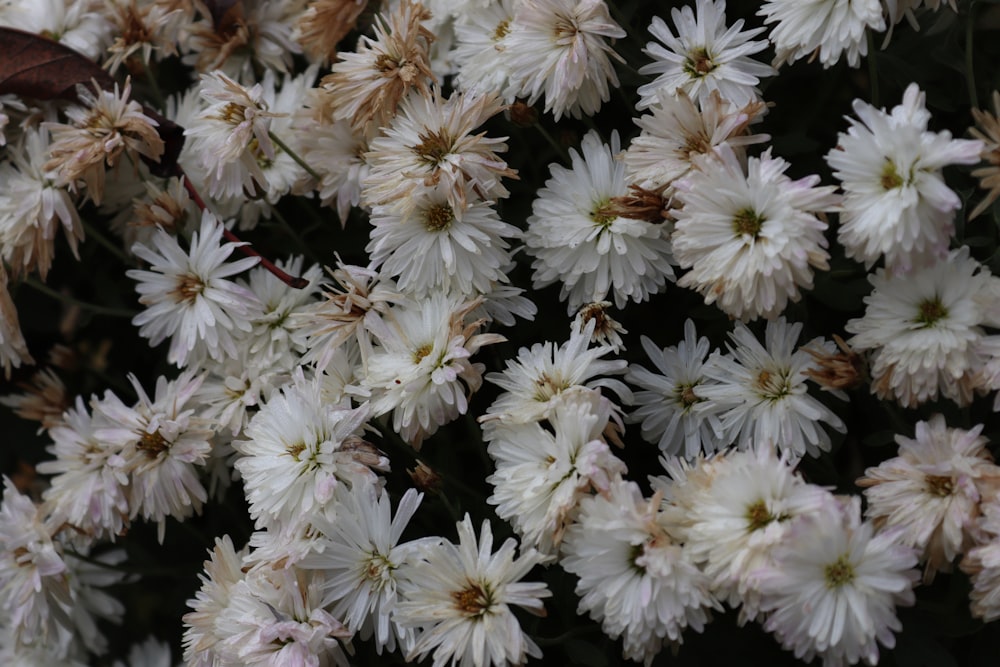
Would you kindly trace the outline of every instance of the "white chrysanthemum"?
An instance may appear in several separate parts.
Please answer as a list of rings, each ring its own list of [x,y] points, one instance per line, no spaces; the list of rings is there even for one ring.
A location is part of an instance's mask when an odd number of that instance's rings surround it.
[[[756,13],[764,18],[765,25],[773,25],[768,35],[776,50],[776,56],[773,64],[777,67],[804,58],[818,58],[825,68],[835,65],[845,53],[850,67],[859,67],[860,57],[867,55],[866,31],[880,32],[886,29],[881,0],[784,0],[767,0]]]
[[[661,92],[669,95],[682,89],[694,100],[704,103],[715,90],[725,99],[739,106],[758,100],[760,94],[756,86],[762,77],[772,76],[777,72],[771,67],[748,57],[767,48],[768,41],[751,39],[765,31],[764,26],[744,31],[742,18],[727,28],[725,14],[726,0],[697,0],[696,9],[687,6],[671,9],[671,16],[677,31],[676,37],[661,18],[654,17],[648,31],[662,43],[649,42],[644,50],[654,61],[639,68],[639,73],[657,75],[656,80],[639,87],[640,100],[636,107],[643,109],[656,103]]]
[[[473,134],[474,130],[502,109],[501,99],[493,94],[454,93],[445,100],[436,87],[431,95],[412,93],[400,104],[399,112],[372,142],[365,158],[369,164],[369,172],[363,184],[362,201],[368,205],[388,205],[407,218],[421,199],[417,196],[431,188],[441,188],[453,210],[465,210],[469,204],[467,193],[471,190],[481,199],[501,199],[509,195],[500,178],[516,175],[496,153],[506,151],[505,138],[487,138],[484,133]]]
[[[347,121],[336,121],[331,123],[311,123],[295,130],[309,138],[302,147],[302,157],[322,177],[316,189],[323,205],[335,207],[342,226],[346,225],[351,208],[360,205],[362,182],[367,178],[369,167],[363,156],[368,149],[368,138],[363,134],[355,132]]]
[[[615,158],[621,149],[617,132],[612,133],[610,146],[602,142],[597,132],[592,130],[583,137],[580,153],[570,150],[572,164],[570,170],[554,162],[550,167],[551,175],[533,203],[525,238],[526,251],[533,256],[533,284],[536,289],[558,282],[562,283],[560,298],[568,301],[568,312],[573,313],[584,303],[604,300],[611,292],[615,306],[622,309],[629,300],[640,302],[663,290],[668,279],[673,279],[670,249],[664,225],[619,216],[610,210],[611,199],[628,194],[623,163]]]
[[[773,447],[798,457],[806,454],[817,456],[831,447],[831,440],[822,424],[841,432],[846,430],[844,423],[827,406],[808,394],[806,372],[814,363],[813,357],[803,348],[822,344],[818,339],[796,349],[802,323],[790,324],[780,318],[767,323],[763,346],[746,326],[738,322],[730,335],[729,354],[714,353],[705,369],[705,374],[718,383],[700,385],[693,391],[706,402],[696,404],[695,409],[720,410],[726,440],[736,441],[738,447],[744,449],[751,445]]]
[[[215,630],[221,639],[213,648],[222,665],[274,667],[285,665],[314,665],[318,667],[348,667],[348,660],[340,643],[350,638],[350,632],[324,608],[321,601],[323,578],[321,574],[298,570],[293,567],[285,568],[257,567],[232,585],[227,606],[218,613]]]
[[[403,575],[400,584],[401,599],[396,606],[395,619],[401,626],[418,630],[415,644],[406,654],[407,661],[422,659],[433,651],[434,667],[457,664],[461,667],[485,667],[524,663],[528,656],[541,658],[541,650],[522,629],[510,607],[519,606],[534,614],[545,615],[542,599],[552,595],[545,584],[519,581],[544,558],[532,549],[525,550],[515,559],[516,540],[509,537],[495,554],[490,521],[483,521],[478,540],[470,518],[467,514],[457,525],[459,544],[444,542],[425,545]]]
[[[45,126],[37,129],[26,129],[19,146],[8,149],[4,155],[10,158],[0,163],[0,181],[4,184],[0,199],[0,257],[9,264],[14,277],[36,270],[44,281],[53,260],[56,234],[61,226],[72,253],[76,256],[78,243],[85,236],[76,206],[67,190],[54,185],[55,175],[44,168],[48,159],[49,135]]]
[[[506,98],[526,97],[530,106],[544,95],[546,112],[552,111],[557,122],[564,114],[576,118],[595,114],[610,97],[610,88],[620,85],[610,58],[621,60],[608,41],[623,37],[627,34],[610,16],[605,0],[524,0],[517,4],[505,41],[503,57],[509,73],[510,83]]]
[[[0,24],[40,35],[44,35],[92,59],[99,59],[110,41],[112,26],[101,12],[95,10],[88,2],[60,0],[10,0],[5,7],[0,8]]]
[[[124,462],[123,471],[129,474],[128,499],[131,519],[138,516],[158,523],[158,537],[162,543],[167,516],[182,520],[199,511],[208,496],[199,478],[198,467],[204,466],[212,448],[210,423],[193,415],[195,411],[188,403],[201,384],[201,378],[188,371],[170,381],[161,375],[157,378],[153,400],[149,397],[134,375],[129,374],[129,379],[139,399],[133,407],[128,407],[109,390],[101,400],[93,402],[95,420],[99,414],[101,420],[94,432],[94,437],[105,442],[108,449],[119,452]]]
[[[30,364],[34,363],[21,330],[16,308],[8,290],[8,276],[1,260],[0,263],[0,363],[3,367],[5,377],[10,379],[11,367],[19,368],[22,363]]]
[[[78,396],[75,405],[63,414],[61,422],[48,430],[54,444],[47,450],[55,455],[55,459],[38,463],[37,471],[54,476],[43,496],[54,517],[70,525],[81,535],[96,539],[107,537],[113,539],[124,532],[130,516],[128,478],[125,459],[121,448],[96,435],[96,430],[109,424],[98,415],[90,416],[82,398]]]
[[[371,413],[367,403],[353,410],[349,405],[329,405],[324,402],[316,380],[307,381],[299,374],[294,382],[282,388],[253,417],[245,430],[246,440],[234,441],[233,446],[242,456],[233,464],[242,476],[251,516],[258,528],[279,526],[309,520],[310,512],[337,511],[333,505],[334,489],[339,484],[375,478],[373,470],[388,470],[388,460],[359,436]]]
[[[731,317],[746,321],[760,317],[772,318],[782,314],[789,300],[798,302],[801,289],[812,289],[814,269],[828,270],[827,242],[824,235],[827,225],[816,213],[835,209],[838,201],[832,186],[817,187],[819,176],[808,176],[794,181],[784,174],[790,165],[781,158],[772,158],[769,148],[760,158],[750,157],[745,169],[740,159],[728,145],[721,145],[713,155],[700,160],[699,168],[675,183],[676,194],[682,206],[672,211],[676,219],[671,241],[676,262],[683,268],[691,268],[678,281],[678,285],[693,288]]]
[[[580,598],[578,613],[586,612],[601,624],[603,631],[612,638],[623,637],[625,658],[643,662],[648,667],[664,645],[683,643],[682,632],[689,627],[701,633],[711,608],[721,608],[709,591],[709,581],[682,546],[674,541],[667,529],[667,518],[659,509],[659,499],[644,500],[636,483],[620,481],[612,485],[607,496],[590,496],[581,501],[577,521],[567,531],[563,546],[562,567],[579,577],[575,591]]]
[[[1000,505],[996,496],[981,505],[982,515],[976,525],[977,545],[968,551],[960,566],[962,570],[971,576],[972,588],[970,595],[970,606],[972,615],[987,622],[1000,618]]]
[[[136,290],[147,309],[133,318],[132,323],[139,327],[140,335],[149,338],[151,345],[157,345],[168,337],[172,338],[167,360],[179,366],[185,366],[190,358],[206,355],[216,358],[226,355],[237,357],[233,330],[251,331],[250,318],[260,309],[256,295],[226,278],[243,271],[258,263],[258,257],[246,257],[234,262],[225,262],[237,247],[235,243],[220,244],[224,226],[206,210],[202,218],[200,230],[192,235],[188,252],[183,250],[176,239],[159,229],[152,241],[154,249],[137,243],[131,251],[151,264],[150,270],[128,270],[126,275],[137,281]]]
[[[371,484],[361,482],[348,489],[342,484],[334,494],[340,510],[334,523],[322,529],[324,533],[314,546],[315,552],[296,564],[301,568],[322,570],[325,577],[323,604],[364,641],[374,637],[376,652],[381,655],[383,648],[390,652],[396,651],[397,641],[404,654],[412,648],[414,641],[413,629],[403,629],[393,616],[397,599],[398,576],[407,558],[423,543],[440,539],[435,537],[399,544],[402,533],[418,508],[423,496],[414,489],[409,489],[400,500],[393,518],[388,493]]]
[[[984,366],[992,356],[982,345],[996,340],[996,336],[986,336],[982,325],[996,326],[996,294],[1000,281],[968,254],[968,248],[964,247],[950,252],[946,259],[906,275],[898,275],[887,269],[880,269],[868,278],[874,289],[865,299],[866,309],[863,318],[849,320],[845,329],[855,335],[847,342],[857,351],[872,350],[872,391],[883,399],[893,397],[906,407],[913,407],[942,395],[961,405],[969,405],[976,390],[982,388]]]
[[[465,198],[468,207],[464,210],[452,208],[447,192],[438,187],[414,199],[408,220],[392,212],[391,207],[375,206],[371,216],[371,241],[366,248],[370,258],[370,268],[377,269],[395,279],[400,290],[415,296],[425,296],[436,291],[455,292],[471,297],[489,292],[495,282],[509,282],[503,269],[511,262],[508,239],[520,239],[520,229],[502,221],[490,202],[479,200],[466,185],[467,190]]]
[[[478,305],[478,300],[466,302],[449,295],[433,294],[424,300],[391,310],[383,317],[373,319],[368,325],[378,342],[367,360],[361,385],[372,393],[372,413],[378,416],[393,411],[392,427],[401,437],[416,448],[442,425],[467,412],[469,396],[481,387],[484,366],[480,363],[472,363],[469,358],[482,347],[507,340],[498,334],[477,333],[483,321],[467,322],[467,314]]]
[[[641,338],[642,347],[658,372],[652,372],[637,364],[631,365],[625,379],[642,390],[635,393],[634,402],[638,407],[628,418],[629,422],[641,423],[641,434],[646,441],[657,444],[663,454],[692,458],[701,452],[710,453],[730,444],[723,440],[724,432],[719,416],[720,407],[708,405],[695,406],[706,401],[695,392],[696,387],[714,383],[705,374],[705,365],[710,349],[710,342],[706,337],[697,338],[694,322],[689,319],[685,323],[684,340],[673,346],[660,349],[646,335]]]
[[[507,88],[511,69],[507,61],[508,43],[517,0],[500,0],[488,5],[469,7],[454,25],[456,43],[451,55],[456,71],[453,82],[457,90],[467,92],[503,94]]]
[[[545,418],[559,395],[569,388],[580,385],[595,389],[605,386],[627,402],[631,399],[632,393],[625,384],[616,379],[595,377],[603,375],[624,373],[627,363],[624,359],[604,360],[604,356],[611,352],[610,346],[590,347],[590,341],[596,322],[590,321],[582,330],[572,330],[569,340],[558,346],[550,341],[535,344],[530,348],[520,347],[515,360],[507,360],[504,372],[487,374],[486,379],[505,390],[487,410],[487,414],[479,420],[487,426],[497,419],[502,423],[528,423]]]
[[[770,613],[764,624],[766,630],[773,633],[781,644],[798,658],[808,661],[819,654],[825,667],[838,667],[863,660],[870,665],[878,664],[879,652],[876,640],[888,649],[895,645],[894,631],[902,629],[894,608],[914,604],[913,588],[918,577],[913,550],[897,543],[890,532],[874,534],[871,524],[860,522],[860,498],[855,496],[839,511],[811,513],[795,520],[782,543],[772,548],[773,563],[757,571],[755,578],[763,598],[762,609]]]
[[[949,131],[929,132],[927,128],[931,116],[924,106],[925,95],[914,82],[906,88],[902,102],[888,113],[860,100],[854,100],[853,107],[858,119],[848,118],[851,126],[846,133],[839,133],[837,146],[825,157],[845,191],[838,238],[848,256],[871,266],[884,254],[887,267],[903,271],[946,252],[953,230],[954,213],[961,207],[960,197],[945,185],[941,170],[949,164],[977,164],[983,144],[977,140],[953,140]]]
[[[754,102],[738,107],[725,100],[715,91],[697,105],[683,89],[671,94],[660,91],[656,104],[650,107],[651,112],[633,120],[641,131],[622,155],[628,182],[649,190],[670,193],[671,184],[692,170],[698,157],[711,153],[724,143],[736,148],[763,142],[771,138],[765,134],[748,134],[749,125],[760,120],[767,107],[761,102]]]
[[[794,518],[830,508],[835,501],[833,496],[823,488],[809,484],[793,471],[794,462],[785,457],[779,458],[772,448],[764,446],[744,451],[731,450],[708,460],[700,459],[689,469],[675,464],[667,467],[672,479],[660,478],[654,481],[654,487],[662,486],[668,499],[664,509],[675,521],[678,538],[710,579],[714,593],[733,607],[740,606],[740,623],[755,619],[759,613],[760,597],[752,576],[757,569],[769,563],[772,549],[783,542]]]
[[[580,500],[592,491],[607,493],[612,481],[627,472],[625,464],[612,454],[602,434],[613,414],[614,406],[597,391],[577,386],[560,394],[548,417],[549,430],[537,422],[519,424],[499,425],[489,431],[488,452],[495,462],[497,470],[485,480],[494,486],[494,492],[486,501],[495,506],[499,517],[511,522],[524,543],[548,555],[556,552]]]
[[[878,527],[893,528],[897,541],[917,549],[921,562],[926,561],[925,580],[932,579],[936,571],[951,571],[953,561],[973,544],[972,528],[979,511],[980,498],[990,495],[1000,484],[1000,468],[993,464],[981,424],[970,430],[947,428],[943,415],[937,414],[929,421],[917,422],[915,439],[896,435],[900,455],[865,470],[865,475],[855,483],[865,488],[867,503],[866,516]]]
[[[233,587],[245,577],[242,568],[247,549],[236,552],[229,535],[215,539],[214,548],[209,552],[210,558],[204,562],[204,571],[198,575],[202,585],[193,598],[188,600],[186,605],[193,610],[185,614],[183,618],[185,629],[183,638],[185,663],[191,667],[217,667],[219,660],[215,653],[215,646],[226,637],[219,635],[217,623],[219,615],[229,606]]]

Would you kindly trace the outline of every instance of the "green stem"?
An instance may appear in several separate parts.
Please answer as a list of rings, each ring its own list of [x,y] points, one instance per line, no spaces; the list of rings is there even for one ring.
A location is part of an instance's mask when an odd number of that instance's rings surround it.
[[[131,318],[139,313],[131,310],[103,306],[82,301],[73,297],[59,292],[42,283],[36,279],[28,277],[21,282],[53,298],[100,315],[105,315],[113,317]]]
[[[124,263],[129,264],[132,260],[121,247],[111,241],[97,230],[94,226],[85,221],[82,222],[87,237],[92,238],[111,252]]]
[[[300,166],[311,176],[318,181],[322,181],[322,177],[295,152],[276,135],[272,131],[268,131],[269,136],[274,143],[285,152]]]
[[[159,110],[161,111],[165,109],[165,102],[164,97],[160,88],[156,77],[151,71],[148,63],[144,60],[142,60],[144,74],[146,79],[150,86],[150,90]]]
[[[879,100],[880,96],[878,74],[875,59],[875,53],[877,49],[874,33],[869,27],[866,33],[868,52],[867,58],[868,64],[871,94],[871,105],[879,109],[880,105]]]
[[[969,6],[968,14],[966,22],[965,57],[965,66],[967,83],[971,108],[979,109],[978,97],[976,89],[974,70],[974,21],[976,5],[975,0],[973,0]]]

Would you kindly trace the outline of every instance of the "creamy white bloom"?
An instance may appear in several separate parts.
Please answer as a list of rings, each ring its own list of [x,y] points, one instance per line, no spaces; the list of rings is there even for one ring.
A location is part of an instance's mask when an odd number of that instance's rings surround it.
[[[659,16],[653,18],[648,31],[662,43],[648,42],[644,51],[654,61],[639,68],[639,73],[657,75],[656,80],[639,87],[640,100],[636,107],[643,109],[656,103],[660,93],[671,94],[682,89],[693,99],[702,104],[715,90],[725,99],[739,106],[758,100],[760,95],[756,86],[761,78],[776,75],[774,68],[748,57],[767,48],[768,41],[751,39],[765,31],[764,26],[744,31],[742,18],[727,28],[725,14],[726,0],[697,0],[695,10],[690,5],[671,9],[671,17],[677,31],[676,36]]]
[[[877,642],[890,649],[895,645],[894,632],[901,630],[895,607],[913,605],[914,597],[912,588],[918,577],[914,550],[897,543],[890,532],[873,534],[872,524],[860,522],[860,498],[856,496],[848,500],[840,511],[818,512],[802,516],[794,521],[785,539],[772,549],[773,563],[759,570],[754,577],[763,597],[762,609],[770,613],[763,626],[787,649],[793,651],[796,657],[807,661],[818,655],[822,658],[824,667],[837,667],[864,661],[871,666],[877,664],[879,657]]]
[[[40,35],[45,35],[93,59],[99,59],[110,41],[112,26],[100,12],[94,11],[88,2],[60,0],[10,0],[0,12],[0,24]]]
[[[492,93],[503,95],[508,85],[511,69],[508,59],[509,42],[515,10],[519,0],[501,0],[481,6],[468,7],[455,24],[455,47],[450,56],[456,69],[454,84],[457,89],[464,92]]]
[[[865,316],[847,322],[845,329],[854,335],[847,343],[859,351],[872,350],[872,391],[882,399],[892,397],[909,408],[942,395],[963,406],[970,403],[976,389],[985,389],[983,370],[993,356],[991,350],[997,340],[997,336],[986,336],[983,325],[996,326],[997,297],[1000,280],[969,255],[967,246],[952,251],[942,260],[902,276],[883,268],[868,277],[874,289],[865,299]]]
[[[302,145],[302,157],[321,177],[317,190],[323,205],[335,207],[342,227],[346,225],[351,208],[360,205],[362,183],[367,176],[369,168],[364,158],[370,138],[353,130],[347,121],[337,121],[330,123],[306,123],[295,131],[309,137]]]
[[[773,64],[777,67],[806,57],[815,58],[817,53],[819,60],[826,69],[835,64],[846,54],[848,64],[852,67],[859,67],[860,57],[867,55],[866,31],[882,32],[886,27],[880,0],[783,0],[767,0],[756,13],[764,18],[765,25],[772,25],[769,36],[776,49],[776,56]]]
[[[209,559],[204,562],[203,572],[198,575],[202,585],[193,598],[188,600],[186,605],[192,610],[183,616],[185,629],[183,638],[185,662],[191,667],[218,667],[219,659],[215,652],[217,644],[227,638],[219,633],[217,623],[219,616],[229,605],[234,585],[245,577],[241,567],[248,550],[235,551],[230,537],[226,535],[215,539],[214,548],[209,551]]]
[[[459,543],[442,542],[425,545],[402,576],[400,583],[401,600],[396,605],[396,621],[404,627],[417,629],[416,643],[406,654],[407,661],[424,658],[433,651],[434,667],[457,664],[461,667],[484,667],[524,663],[528,656],[541,658],[541,650],[522,629],[510,607],[518,606],[534,614],[545,615],[542,599],[552,595],[544,583],[519,581],[535,566],[543,561],[543,556],[531,549],[524,550],[515,558],[516,541],[509,537],[494,554],[492,529],[489,521],[483,521],[478,540],[470,518],[467,514],[457,525]]]
[[[696,387],[714,383],[705,373],[705,365],[710,349],[710,341],[704,337],[697,337],[694,322],[688,318],[685,323],[683,340],[676,345],[660,349],[652,340],[645,336],[641,338],[642,347],[658,372],[653,372],[638,364],[630,365],[625,380],[642,390],[635,392],[634,403],[638,408],[627,418],[628,422],[641,423],[641,434],[647,442],[656,443],[663,454],[691,458],[703,451],[708,453],[724,448],[727,444],[719,415],[722,407],[702,406],[695,410],[696,405],[706,401],[695,392]]]
[[[852,104],[857,118],[847,118],[851,126],[846,133],[839,133],[837,146],[827,154],[826,159],[845,193],[838,237],[848,256],[870,267],[883,254],[888,268],[905,272],[915,265],[945,254],[953,231],[953,217],[962,204],[958,195],[946,186],[941,171],[948,164],[977,164],[983,144],[977,140],[953,139],[949,131],[933,132],[926,130],[932,115],[924,107],[925,96],[915,82],[906,88],[902,102],[888,113],[858,99]]]
[[[586,612],[601,624],[603,631],[612,638],[623,637],[625,658],[643,662],[648,667],[664,645],[683,643],[682,631],[689,627],[700,633],[707,621],[709,610],[722,608],[709,591],[709,581],[687,552],[670,534],[668,518],[659,510],[659,497],[644,501],[636,483],[618,480],[605,496],[596,495],[582,499],[577,520],[567,531],[563,546],[562,567],[579,577],[575,590],[580,599],[578,613]]]
[[[750,157],[745,167],[733,149],[724,144],[699,162],[699,168],[675,183],[676,196],[683,206],[671,211],[676,219],[671,241],[676,262],[689,271],[680,277],[677,285],[693,288],[703,295],[707,304],[716,303],[728,316],[746,321],[760,317],[772,318],[781,314],[789,301],[798,302],[801,289],[812,289],[814,269],[828,270],[827,242],[824,233],[828,225],[816,214],[836,209],[838,201],[832,186],[817,186],[820,179],[814,175],[793,181],[784,173],[790,165],[784,159],[772,157],[769,149],[760,157]]]
[[[152,241],[152,248],[140,243],[133,246],[132,252],[151,264],[150,270],[128,270],[125,275],[137,281],[136,290],[147,309],[133,318],[132,323],[139,327],[139,333],[155,345],[171,337],[168,361],[182,367],[191,359],[206,355],[216,358],[226,355],[237,357],[234,332],[251,330],[249,319],[259,311],[259,301],[253,293],[227,279],[259,263],[258,257],[246,257],[233,262],[226,261],[239,244],[228,242],[220,245],[224,225],[206,210],[202,217],[200,230],[192,235],[188,251],[183,250],[177,240],[162,230],[157,231]]]
[[[707,401],[695,405],[695,409],[722,410],[721,419],[727,440],[735,441],[741,450],[753,443],[757,446],[768,446],[798,456],[806,454],[817,456],[831,447],[830,436],[823,427],[824,423],[834,430],[844,432],[846,428],[842,420],[820,401],[808,394],[805,371],[810,370],[815,360],[804,348],[823,344],[821,339],[795,349],[802,327],[801,323],[790,324],[780,318],[767,323],[764,346],[744,324],[737,322],[731,335],[728,354],[714,353],[705,369],[706,375],[717,382],[694,387],[695,394]]]
[[[485,480],[494,486],[494,492],[486,501],[495,506],[499,517],[511,522],[524,543],[548,555],[557,552],[565,529],[571,522],[579,501],[594,491],[605,494],[614,480],[627,472],[625,464],[612,454],[603,435],[615,407],[597,391],[577,386],[560,393],[548,417],[548,429],[537,422],[521,424],[501,424],[487,432],[488,452],[496,464],[495,472]]]
[[[506,93],[507,98],[527,97],[527,104],[532,105],[544,95],[545,101],[544,112],[552,111],[557,122],[564,114],[576,118],[593,115],[610,96],[610,87],[618,87],[619,83],[610,58],[621,60],[608,41],[626,36],[625,31],[610,17],[608,8],[604,0],[523,0],[517,4],[504,43],[503,57],[509,73],[510,86]]]
[[[610,145],[604,143],[593,129],[584,136],[579,153],[570,148],[571,169],[554,163],[549,166],[551,175],[533,203],[525,238],[526,251],[533,256],[533,284],[536,289],[558,282],[562,285],[560,298],[568,301],[568,313],[573,313],[584,303],[604,300],[610,293],[617,308],[623,308],[629,300],[640,302],[663,290],[668,280],[673,278],[670,246],[664,225],[619,216],[610,209],[611,199],[628,194],[623,163],[615,158],[621,149],[617,132],[613,132]]]
[[[1000,467],[993,464],[987,445],[987,438],[981,435],[983,424],[968,430],[947,427],[943,415],[937,414],[928,421],[918,421],[914,438],[896,435],[900,455],[868,469],[856,483],[865,488],[867,503],[866,516],[879,528],[894,529],[898,541],[916,549],[921,561],[925,563],[925,580],[931,580],[937,571],[951,571],[953,561],[971,546],[973,525],[979,513],[981,499],[992,495],[1000,486]]]
[[[961,563],[961,569],[970,575],[973,587],[970,593],[970,607],[973,616],[988,622],[1000,618],[1000,504],[995,496],[981,504],[982,515],[976,523],[975,530],[977,537],[976,546],[968,551]]]

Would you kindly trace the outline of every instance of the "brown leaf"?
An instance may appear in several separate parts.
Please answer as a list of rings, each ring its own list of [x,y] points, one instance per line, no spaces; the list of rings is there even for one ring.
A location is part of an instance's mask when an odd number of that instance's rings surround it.
[[[43,100],[60,99],[78,101],[76,86],[81,84],[90,87],[93,81],[106,90],[113,90],[116,81],[93,61],[71,48],[39,35],[0,26],[0,94],[11,94]],[[150,107],[143,105],[144,113],[158,123],[157,131],[166,146],[158,163],[142,156],[152,173],[158,176],[173,175],[184,141],[183,128],[165,118]]]

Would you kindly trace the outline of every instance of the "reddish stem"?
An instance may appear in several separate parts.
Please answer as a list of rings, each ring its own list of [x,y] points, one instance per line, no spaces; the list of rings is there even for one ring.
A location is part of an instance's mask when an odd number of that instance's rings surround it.
[[[278,267],[272,262],[256,251],[247,243],[242,242],[233,232],[223,226],[223,235],[229,241],[242,244],[237,247],[245,255],[259,258],[261,265],[283,282],[293,288],[300,289],[307,287],[310,282],[302,277],[292,276]],[[176,168],[177,175],[182,179],[185,188],[200,210],[205,211],[207,206],[194,186],[178,164]]]

